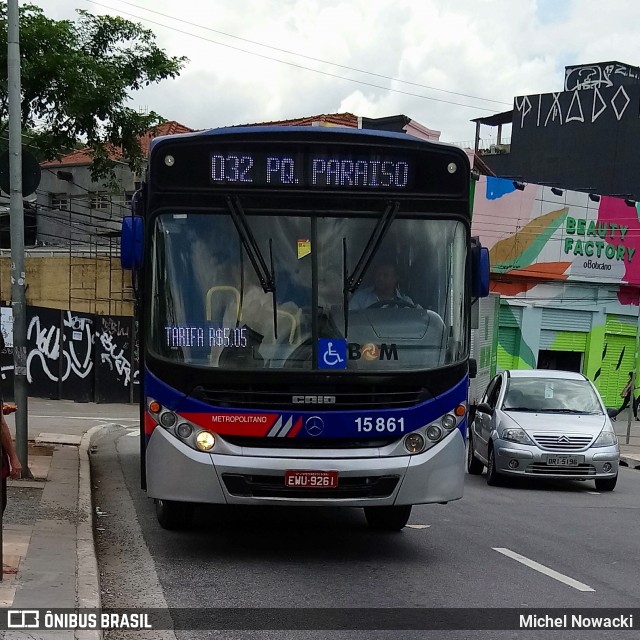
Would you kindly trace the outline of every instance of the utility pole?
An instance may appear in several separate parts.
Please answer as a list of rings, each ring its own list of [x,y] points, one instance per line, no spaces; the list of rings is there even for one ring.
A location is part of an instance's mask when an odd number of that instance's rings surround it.
[[[23,468],[22,477],[29,477],[28,462],[28,423],[26,353],[26,297],[24,235],[24,211],[22,187],[21,91],[19,33],[19,13],[18,0],[8,0],[8,49],[7,54],[8,68],[9,136],[10,173],[10,227],[11,249],[11,287],[13,318],[14,385],[14,397],[18,409],[15,415],[16,433],[16,451]]]

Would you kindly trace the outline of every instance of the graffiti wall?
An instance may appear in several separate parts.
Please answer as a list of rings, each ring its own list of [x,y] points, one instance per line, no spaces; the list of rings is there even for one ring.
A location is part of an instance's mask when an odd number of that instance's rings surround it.
[[[617,62],[606,62],[586,65],[577,65],[565,67],[565,79],[564,90],[569,91],[596,88],[604,88],[623,85],[636,85],[640,80],[640,68]]]
[[[567,68],[564,91],[514,97],[509,155],[486,158],[496,175],[525,176],[527,181],[582,190],[588,190],[600,194],[629,194],[640,201],[637,176],[640,172],[640,155],[634,142],[640,134],[640,119],[637,114],[640,101],[639,68],[617,63],[606,63],[581,67]]]
[[[95,377],[96,389],[95,387],[96,402],[131,402],[131,386],[138,383],[138,371],[133,369],[135,343],[132,317],[96,316],[95,351],[95,362],[96,368]]]
[[[27,307],[27,378],[30,396],[72,400],[79,402],[134,402],[138,396],[137,344],[134,333],[134,323],[131,317],[100,316],[38,307]],[[13,330],[11,307],[3,307],[0,326],[5,340],[5,348],[0,355],[3,394],[6,399],[13,396]]]

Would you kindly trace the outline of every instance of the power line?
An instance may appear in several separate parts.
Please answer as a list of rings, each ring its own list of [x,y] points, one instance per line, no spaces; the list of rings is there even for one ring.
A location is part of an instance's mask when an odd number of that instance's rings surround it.
[[[87,2],[143,21],[152,24],[192,37],[211,43],[282,64],[334,78],[363,85],[409,96],[456,106],[471,108],[482,111],[486,111],[497,114],[498,110],[450,101],[383,86],[361,80],[354,79],[320,70],[307,67],[303,65],[246,50],[229,44],[220,42],[186,31],[169,26],[142,16],[108,6],[94,0],[86,0]]]
[[[505,102],[434,87],[381,74],[318,58],[290,50],[269,45],[256,41],[182,19],[123,0],[116,0],[120,3],[178,22],[232,38],[268,49],[333,66],[344,69],[392,81],[410,85],[426,89],[498,104],[508,106],[513,104]],[[92,0],[87,0],[87,2],[107,8],[111,8]]]

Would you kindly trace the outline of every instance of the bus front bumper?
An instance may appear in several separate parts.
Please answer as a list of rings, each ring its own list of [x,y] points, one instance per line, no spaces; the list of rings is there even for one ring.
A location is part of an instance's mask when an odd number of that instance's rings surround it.
[[[429,450],[417,455],[363,457],[361,451],[358,456],[348,457],[345,451],[324,450],[319,458],[317,450],[311,456],[308,450],[282,450],[252,449],[250,455],[231,455],[211,454],[193,450],[159,427],[151,435],[146,452],[147,493],[150,497],[174,501],[217,504],[262,505],[269,504],[311,506],[343,506],[404,505],[447,502],[461,498],[463,492],[465,443],[458,428]],[[285,486],[285,474],[287,470],[338,471],[338,488],[289,488]]]

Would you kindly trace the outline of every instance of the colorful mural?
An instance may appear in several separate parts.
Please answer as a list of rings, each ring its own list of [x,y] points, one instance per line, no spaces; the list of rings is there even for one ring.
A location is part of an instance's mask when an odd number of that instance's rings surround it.
[[[476,188],[474,201],[473,232],[490,251],[492,278],[491,290],[502,295],[497,351],[499,369],[548,366],[549,353],[553,362],[577,363],[580,370],[595,383],[608,406],[620,405],[620,393],[634,364],[636,338],[640,330],[638,307],[640,280],[640,211],[635,202],[613,197],[589,197],[589,194],[489,177],[481,177]]]
[[[602,196],[597,203],[586,193],[558,189],[559,195],[546,186],[518,184],[510,180],[490,177],[482,177],[476,190],[474,204],[474,233],[479,235],[484,246],[489,247],[493,272],[542,278],[546,279],[640,285],[640,212],[636,203],[619,198]],[[511,282],[509,294],[515,293]],[[521,292],[529,285],[522,283]]]

